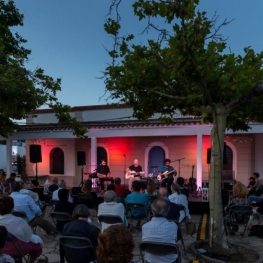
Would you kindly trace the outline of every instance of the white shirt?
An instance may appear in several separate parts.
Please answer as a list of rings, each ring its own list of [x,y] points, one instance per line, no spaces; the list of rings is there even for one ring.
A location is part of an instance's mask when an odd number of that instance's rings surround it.
[[[58,193],[60,189],[63,189],[61,188],[58,189],[54,191],[52,196],[52,200],[59,200]],[[68,202],[73,203],[73,201],[71,196],[69,193]]]

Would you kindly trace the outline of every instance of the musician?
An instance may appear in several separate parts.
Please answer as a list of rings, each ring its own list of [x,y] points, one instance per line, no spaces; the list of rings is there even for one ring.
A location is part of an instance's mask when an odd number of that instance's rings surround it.
[[[142,171],[142,167],[139,164],[139,163],[138,159],[135,159],[134,162],[134,164],[130,166],[126,170],[126,179],[129,179],[129,189],[131,192],[132,188],[132,183],[135,179],[136,180],[140,181],[140,176]]]
[[[101,192],[104,192],[104,178],[111,174],[110,171],[110,169],[108,165],[107,164],[106,160],[102,160],[101,164],[97,167],[97,176],[99,177],[101,188]]]
[[[160,170],[161,174],[163,174],[168,173],[174,170],[175,171],[167,175],[168,176],[161,181],[161,186],[167,188],[169,194],[171,194],[171,185],[173,184],[174,178],[177,174],[177,173],[174,169],[174,167],[169,164],[171,164],[171,160],[169,159],[165,159],[164,162],[164,166],[162,166],[161,171]]]

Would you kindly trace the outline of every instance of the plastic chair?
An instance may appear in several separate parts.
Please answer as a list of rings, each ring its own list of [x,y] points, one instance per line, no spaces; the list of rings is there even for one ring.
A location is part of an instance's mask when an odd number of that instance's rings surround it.
[[[143,263],[147,262],[144,258],[144,253],[148,253],[154,255],[160,256],[164,256],[170,254],[175,254],[178,256],[176,260],[176,261],[173,262],[180,263],[181,261],[181,256],[180,251],[177,245],[176,244],[164,243],[156,242],[144,241],[139,244],[139,248],[141,257]]]
[[[30,259],[29,261],[29,254],[28,257],[25,253],[24,255],[23,253],[18,245],[15,240],[15,237],[10,233],[8,233],[7,238],[7,242],[9,242],[13,243],[14,246],[20,255],[19,259],[20,258],[22,258],[27,262],[25,263],[29,263]],[[22,262],[22,260],[17,260],[20,261]]]
[[[244,229],[242,233],[241,232],[242,237],[245,233],[247,224],[250,218],[250,217],[253,213],[253,207],[249,205],[235,205],[231,206],[227,215],[225,216],[224,221],[224,232],[226,233],[227,237],[227,242],[229,243],[228,237],[229,237],[228,225],[237,226],[244,226]]]
[[[67,263],[86,263],[96,259],[95,249],[94,248],[92,243],[90,239],[84,237],[70,236],[61,236],[59,240],[61,246],[60,247],[60,255],[61,257],[60,262],[64,262],[64,256],[66,259]]]
[[[93,209],[94,209],[95,212],[94,215],[95,216],[97,212],[97,208],[95,204],[94,200],[91,194],[84,193],[80,193],[78,194],[79,202],[82,204],[86,205],[88,208]]]
[[[64,222],[66,224],[68,222],[72,222],[73,220],[73,219],[69,214],[61,212],[51,212],[50,215],[53,221],[56,226],[58,225],[58,222]],[[56,229],[60,232],[62,232],[58,230],[60,229]]]
[[[23,219],[28,223],[29,223],[28,217],[27,216],[24,212],[20,211],[13,211],[12,214],[17,217],[19,217]],[[32,229],[35,234],[36,232],[37,226],[33,227],[30,226]]]
[[[122,218],[121,217],[117,215],[102,214],[98,216],[98,220],[101,226],[101,231],[102,229],[102,223],[109,224],[109,225],[118,224],[122,224],[123,222]],[[105,227],[104,230],[106,229]]]

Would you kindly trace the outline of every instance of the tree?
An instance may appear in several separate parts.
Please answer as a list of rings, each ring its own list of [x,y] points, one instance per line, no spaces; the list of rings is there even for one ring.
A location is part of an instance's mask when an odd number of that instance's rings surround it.
[[[119,11],[122,0],[113,0],[110,9],[110,14],[104,26],[106,32],[112,36],[114,40],[112,49],[107,51],[113,60],[106,68],[104,74],[106,88],[110,93],[111,97],[127,104],[133,108],[133,115],[139,119],[146,119],[159,112],[163,121],[172,121],[172,117],[176,110],[180,110],[182,115],[201,116],[203,121],[212,123],[211,140],[212,152],[209,184],[210,188],[210,246],[218,245],[222,247],[222,223],[221,186],[221,176],[223,157],[224,134],[226,129],[239,130],[249,130],[249,121],[262,122],[263,88],[263,75],[262,64],[263,52],[256,54],[251,47],[244,48],[244,56],[236,55],[231,52],[226,52],[227,43],[219,31],[222,26],[226,26],[229,22],[225,20],[217,27],[217,14],[210,20],[206,17],[206,13],[197,10],[199,0],[143,0],[133,1],[134,14],[141,20],[146,19],[147,23],[146,32],[152,29],[156,31],[156,38],[148,39],[146,44],[137,44],[135,36],[131,34],[121,35],[121,15]],[[153,22],[155,18],[164,19],[162,25],[157,25]]]
[[[54,109],[58,118],[60,124],[66,124],[72,128],[74,134],[80,137],[84,137],[84,135],[87,131],[76,119],[71,117],[69,113],[70,107],[59,103],[56,94],[61,88],[61,79],[54,80],[52,77],[45,75],[43,69],[38,68],[34,71],[27,70],[25,66],[31,51],[22,46],[26,41],[17,33],[12,33],[11,28],[17,26],[23,26],[23,16],[15,6],[13,1],[7,1],[1,0],[0,3],[0,136],[7,137],[12,134],[15,129],[19,129],[15,121],[27,118],[27,113],[35,110],[45,104]]]

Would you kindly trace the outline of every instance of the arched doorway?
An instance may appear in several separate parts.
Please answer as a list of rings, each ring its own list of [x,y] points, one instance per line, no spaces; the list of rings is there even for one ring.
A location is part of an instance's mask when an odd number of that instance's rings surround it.
[[[231,170],[232,172],[233,168],[233,152],[231,148],[227,145],[225,145],[225,158],[224,162],[225,161],[223,165],[223,170],[229,170],[227,171]]]
[[[50,153],[50,174],[64,174],[64,153],[61,148],[55,147],[57,148],[53,148]]]
[[[163,164],[165,157],[165,152],[163,148],[159,146],[155,146],[151,148],[149,152],[148,172],[148,174],[153,173],[155,174],[153,175],[157,175],[158,171],[160,171],[160,170],[163,165]]]
[[[105,160],[107,163],[108,165],[108,161],[107,152],[104,147],[99,146],[98,148],[97,146],[97,165],[100,165],[102,160]]]

